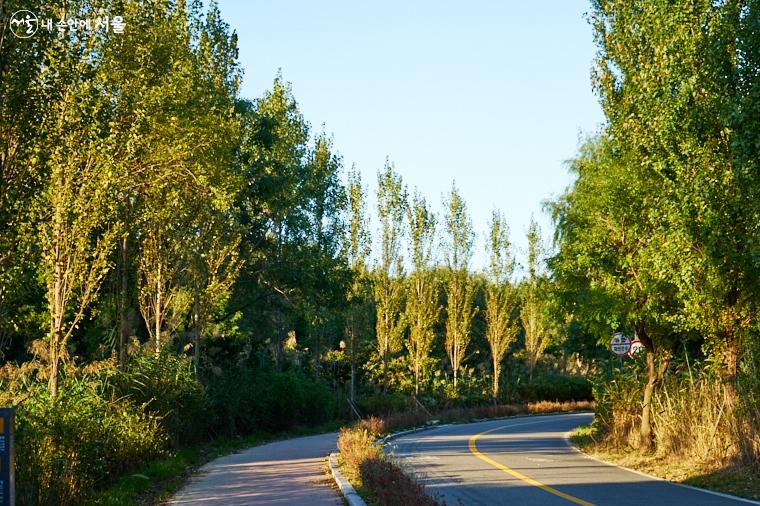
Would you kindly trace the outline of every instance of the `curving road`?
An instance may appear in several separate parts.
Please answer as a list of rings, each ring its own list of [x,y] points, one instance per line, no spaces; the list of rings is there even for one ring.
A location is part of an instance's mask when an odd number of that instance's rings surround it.
[[[259,505],[282,506],[298,505],[319,506],[338,506],[344,503],[328,480],[323,469],[325,456],[336,449],[336,432],[275,442],[250,448],[241,452],[216,459],[201,468],[168,504],[179,506],[238,506]]]
[[[444,499],[448,505],[498,505],[565,506],[571,504],[590,506],[612,505],[619,506],[706,506],[760,504],[756,502],[705,491],[660,480],[598,461],[579,452],[569,445],[565,435],[575,427],[591,422],[592,414],[578,413],[496,420],[469,424],[444,426],[398,438],[386,446],[386,452],[398,459],[421,479],[429,492]]]

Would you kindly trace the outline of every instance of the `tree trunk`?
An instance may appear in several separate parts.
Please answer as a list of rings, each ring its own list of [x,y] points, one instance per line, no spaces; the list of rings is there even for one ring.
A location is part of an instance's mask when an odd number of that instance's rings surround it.
[[[647,365],[647,383],[645,387],[640,430],[639,436],[641,448],[646,451],[652,450],[653,445],[653,439],[651,423],[651,403],[657,381],[657,375],[656,370],[655,357],[653,352],[647,351],[646,359]]]
[[[161,283],[162,285],[161,277],[162,273],[161,264],[159,261],[158,266],[156,285],[155,308],[155,351],[157,358],[161,352],[161,316],[163,311],[162,304],[162,290]]]
[[[458,374],[458,365],[459,361],[458,356],[457,342],[455,337],[452,356],[453,356],[452,366],[453,370],[453,383],[455,391],[457,387]]]
[[[51,399],[54,400],[57,398],[59,389],[59,349],[61,338],[61,333],[60,329],[53,329],[51,336],[51,340],[49,354],[50,367],[49,388]]]
[[[118,366],[120,370],[123,370],[126,364],[127,347],[127,343],[129,331],[129,315],[127,314],[129,282],[128,259],[128,236],[125,234],[121,241],[119,241],[119,267],[118,271],[120,279],[119,302],[119,335]]]
[[[383,356],[382,355],[383,365],[383,392],[387,394],[388,388],[388,353],[390,344],[389,341],[390,338],[389,333],[389,317],[386,310],[384,317]]]
[[[652,400],[657,387],[662,382],[671,358],[669,354],[661,357],[661,362],[658,369],[656,362],[657,356],[655,348],[652,341],[641,324],[636,329],[637,335],[646,350],[647,376],[647,383],[645,387],[639,435],[640,445],[643,450],[648,451],[653,450],[654,440],[654,436],[652,428]]]
[[[493,357],[493,397],[495,402],[498,398],[499,388],[500,368],[500,364],[496,357]]]
[[[355,402],[355,364],[352,358],[350,365],[350,386],[349,397],[351,402]]]
[[[420,359],[418,351],[416,351],[415,356],[415,396],[419,396],[419,378],[420,374],[419,371]]]
[[[49,389],[52,401],[57,398],[59,389],[59,380],[60,372],[59,368],[60,354],[63,339],[62,332],[62,325],[65,309],[65,305],[63,301],[63,268],[60,260],[56,259],[54,266],[52,293],[49,294],[50,299],[49,303],[51,323],[51,329],[49,355],[50,376],[49,377]]]
[[[196,289],[193,304],[193,368],[195,376],[197,377],[198,373],[200,350],[200,336],[201,328],[200,330],[199,301],[199,297]]]

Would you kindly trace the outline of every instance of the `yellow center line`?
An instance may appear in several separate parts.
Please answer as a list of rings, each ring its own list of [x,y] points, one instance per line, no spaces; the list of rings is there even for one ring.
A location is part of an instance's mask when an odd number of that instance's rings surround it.
[[[481,453],[478,449],[476,443],[479,438],[484,435],[508,426],[501,426],[483,432],[470,437],[468,446],[471,453],[482,460],[510,475],[538,488],[576,504],[584,506],[596,506],[594,504],[565,493],[542,483],[502,464]]]

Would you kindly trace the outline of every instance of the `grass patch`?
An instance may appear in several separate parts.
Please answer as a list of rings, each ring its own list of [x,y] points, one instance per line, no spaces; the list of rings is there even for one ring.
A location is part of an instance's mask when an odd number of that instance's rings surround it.
[[[94,493],[84,504],[88,506],[150,506],[167,501],[179,490],[199,467],[216,458],[243,450],[247,448],[285,439],[334,431],[340,427],[341,422],[330,422],[316,427],[300,427],[288,432],[273,434],[263,432],[240,438],[218,438],[208,443],[187,447],[179,450],[167,457],[150,462],[135,471],[117,479],[113,485],[102,491]]]
[[[367,430],[361,427],[342,428],[338,440],[338,448],[340,452],[341,470],[368,505],[441,506],[443,504],[425,493],[424,486],[412,476],[408,474],[395,462],[385,456],[380,448],[374,444],[375,437]]]
[[[577,428],[570,437],[571,443],[583,452],[606,462],[633,469],[677,483],[682,483],[711,490],[756,500],[760,499],[760,473],[751,467],[735,465],[717,465],[710,462],[681,457],[677,458],[661,453],[645,455],[630,447],[619,449],[605,443],[603,436],[598,429],[592,425],[586,425]]]

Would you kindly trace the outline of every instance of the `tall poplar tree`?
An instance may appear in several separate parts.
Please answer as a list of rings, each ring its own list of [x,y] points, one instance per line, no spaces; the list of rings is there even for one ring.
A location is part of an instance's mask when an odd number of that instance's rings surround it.
[[[347,299],[344,334],[347,341],[346,350],[350,368],[349,399],[355,402],[356,388],[356,374],[362,342],[371,332],[371,290],[368,285],[369,277],[367,262],[371,246],[371,242],[368,219],[366,209],[366,196],[359,171],[353,166],[348,175],[347,193],[348,205],[348,221],[346,245],[346,253],[348,262],[353,274],[353,281]]]
[[[98,67],[103,40],[83,34],[76,37],[56,38],[49,49],[48,65],[44,66],[35,84],[41,88],[41,93],[52,93],[55,100],[42,119],[45,134],[38,149],[45,154],[45,186],[40,196],[41,216],[39,230],[50,323],[49,338],[49,388],[52,399],[58,396],[60,377],[59,363],[67,358],[68,344],[90,305],[97,298],[102,281],[109,267],[109,258],[118,228],[111,197],[115,188],[115,174],[108,158],[103,154],[107,152],[108,109],[99,84],[103,70]]]
[[[448,197],[444,199],[445,214],[445,229],[444,250],[447,267],[445,291],[447,300],[446,313],[446,328],[445,347],[452,368],[454,387],[457,386],[458,376],[466,351],[471,339],[471,324],[476,310],[473,306],[473,301],[475,288],[469,272],[469,265],[473,250],[474,234],[472,224],[467,212],[466,204],[459,194],[454,183]]]
[[[527,236],[528,242],[528,277],[520,315],[525,335],[525,347],[527,355],[527,363],[531,381],[533,376],[533,372],[538,361],[549,343],[550,336],[547,331],[543,311],[543,305],[538,293],[539,269],[541,261],[541,245],[540,230],[536,222],[532,218]]]
[[[376,330],[377,350],[382,362],[383,372],[383,389],[387,392],[388,382],[388,366],[392,353],[399,351],[404,330],[404,320],[402,316],[404,298],[403,279],[403,258],[401,252],[401,242],[404,237],[404,221],[407,204],[407,195],[400,176],[395,172],[393,164],[386,160],[384,168],[378,174],[377,210],[380,223],[380,251],[375,271],[374,287],[376,308]]]
[[[412,271],[408,277],[405,316],[408,328],[408,336],[406,344],[414,372],[415,394],[419,394],[421,384],[424,380],[424,367],[427,360],[435,337],[434,326],[438,320],[440,309],[438,302],[438,285],[432,269],[436,219],[422,196],[416,191],[407,212],[409,231],[409,244],[408,248],[412,266]]]
[[[505,220],[502,214],[494,209],[489,226],[489,231],[487,237],[487,249],[489,256],[489,262],[487,270],[486,301],[485,317],[486,321],[486,339],[490,348],[492,363],[492,394],[495,401],[498,397],[500,384],[500,376],[503,358],[512,343],[516,340],[518,329],[517,323],[512,315],[516,302],[515,291],[512,285],[511,277],[514,270],[514,259],[510,251],[509,230]]]

